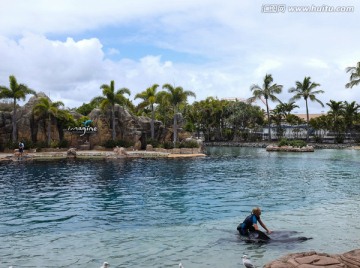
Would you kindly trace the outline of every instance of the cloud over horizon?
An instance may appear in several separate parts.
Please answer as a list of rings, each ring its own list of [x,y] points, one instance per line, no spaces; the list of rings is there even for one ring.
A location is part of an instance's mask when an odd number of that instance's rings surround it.
[[[287,91],[297,80],[302,81],[305,76],[311,76],[312,80],[320,84],[325,93],[318,96],[324,104],[332,99],[360,102],[360,88],[344,89],[350,77],[345,71],[346,66],[355,66],[360,59],[359,37],[356,31],[360,21],[360,5],[355,1],[341,1],[342,6],[354,6],[354,12],[344,13],[263,13],[262,8],[268,1],[231,1],[208,0],[171,2],[158,0],[148,1],[109,1],[105,4],[97,0],[59,1],[54,4],[38,0],[23,1],[17,0],[5,0],[0,11],[0,85],[8,86],[8,76],[14,74],[21,83],[50,95],[51,99],[63,101],[67,107],[77,107],[101,94],[100,85],[115,80],[116,88],[127,87],[132,91],[130,99],[154,83],[160,84],[169,83],[181,86],[196,93],[198,101],[210,96],[221,98],[237,97],[242,98],[251,97],[250,86],[254,84],[262,85],[262,80],[266,73],[272,73],[275,83],[284,85],[283,93],[278,96],[284,103],[291,97]],[[310,103],[310,113],[328,110],[316,103]],[[287,5],[316,5],[310,1],[288,1]],[[339,6],[338,1],[326,1],[326,5]],[[304,104],[299,101],[299,113],[304,113]]]

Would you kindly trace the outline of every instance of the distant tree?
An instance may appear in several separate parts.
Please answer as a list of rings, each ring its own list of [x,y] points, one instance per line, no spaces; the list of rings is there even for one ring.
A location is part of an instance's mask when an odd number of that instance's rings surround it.
[[[17,118],[17,101],[20,100],[24,100],[26,99],[26,95],[31,94],[36,95],[36,92],[28,87],[27,85],[23,84],[18,84],[17,80],[14,75],[10,75],[9,77],[10,87],[0,86],[0,99],[12,99],[13,101],[13,105],[12,126],[12,140],[14,143],[17,139],[17,124],[16,126]]]
[[[129,101],[124,97],[124,93],[129,95],[131,94],[129,89],[125,88],[118,89],[115,93],[115,84],[114,80],[111,80],[109,86],[108,84],[104,84],[99,87],[103,90],[102,92],[104,97],[100,96],[101,97],[95,97],[92,101],[92,102],[99,103],[101,109],[104,109],[109,107],[111,109],[112,125],[112,139],[115,140],[116,136],[116,131],[115,126],[116,128],[115,119],[115,104],[126,105]]]
[[[289,89],[289,93],[295,93],[295,94],[290,100],[290,101],[294,101],[298,100],[302,98],[304,99],[306,104],[307,124],[307,134],[306,139],[308,142],[309,138],[309,117],[308,100],[318,102],[323,107],[325,106],[324,105],[320,100],[316,98],[316,95],[325,92],[322,90],[313,90],[316,88],[320,86],[321,85],[314,82],[311,82],[311,77],[305,77],[303,81],[303,82],[296,81],[296,85],[295,89],[294,87]]]
[[[60,101],[55,102],[51,102],[51,100],[45,97],[41,97],[43,98],[40,98],[38,103],[34,106],[33,111],[35,115],[36,116],[44,118],[48,122],[47,125],[47,143],[49,147],[51,144],[51,130],[52,118],[56,119],[59,113],[59,107],[64,106],[64,103]]]
[[[138,106],[140,108],[144,108],[150,106],[151,114],[151,139],[154,139],[155,135],[154,125],[155,117],[155,113],[154,104],[156,103],[157,99],[157,89],[159,86],[158,84],[154,84],[150,87],[149,87],[144,91],[140,93],[138,93],[135,97],[135,99],[139,98],[143,100]]]
[[[84,103],[79,107],[76,109],[76,113],[77,112],[85,116],[87,116],[95,107],[96,109],[96,103],[92,102],[88,103]]]
[[[343,114],[345,123],[346,131],[351,133],[351,137],[352,136],[355,123],[359,118],[359,110],[360,106],[354,101],[350,103],[346,101],[344,103],[343,110]]]
[[[263,86],[262,89],[259,85],[255,84],[250,87],[250,89],[253,93],[253,97],[249,99],[252,101],[259,99],[261,100],[263,97],[265,100],[266,109],[268,122],[268,140],[271,141],[271,122],[269,106],[269,99],[272,101],[277,102],[275,101],[280,102],[280,100],[274,95],[276,94],[280,94],[282,90],[283,86],[282,85],[272,84],[273,82],[273,78],[271,74],[266,74],[264,78]]]
[[[233,102],[229,102],[227,106],[226,117],[221,120],[224,121],[232,128],[233,139],[236,140],[240,139],[246,141],[251,138],[257,138],[255,137],[251,137],[251,131],[255,130],[259,128],[259,126],[263,126],[264,122],[264,111],[259,106],[255,106],[241,101],[237,101]]]
[[[360,84],[360,62],[358,62],[356,66],[357,67],[348,67],[346,68],[346,72],[351,74],[350,77],[350,82],[345,85],[347,89],[348,88],[352,88],[354,86],[358,86],[356,85]]]
[[[191,91],[187,91],[182,88],[181,86],[175,87],[169,84],[165,84],[161,87],[168,90],[167,94],[165,96],[168,100],[171,105],[172,105],[174,112],[173,130],[174,134],[173,139],[174,145],[177,141],[177,116],[179,111],[180,105],[181,105],[186,103],[189,96],[196,97],[195,93]]]
[[[330,108],[328,115],[331,119],[332,127],[331,125],[332,130],[336,133],[335,139],[338,141],[343,141],[344,139],[343,132],[345,129],[345,123],[343,115],[344,115],[344,105],[342,101],[338,101],[330,100],[330,102],[326,103]]]
[[[276,108],[280,110],[278,111],[285,116],[285,117],[291,114],[291,113],[295,108],[299,108],[299,106],[294,103],[296,102],[290,102],[288,103],[282,103],[278,104]]]

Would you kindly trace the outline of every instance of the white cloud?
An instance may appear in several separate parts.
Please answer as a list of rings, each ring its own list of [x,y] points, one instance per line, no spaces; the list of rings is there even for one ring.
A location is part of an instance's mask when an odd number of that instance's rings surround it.
[[[103,1],[87,0],[49,2],[38,0],[3,0],[0,12],[0,85],[8,85],[8,75],[14,74],[18,79],[36,90],[43,91],[73,107],[81,104],[100,94],[100,85],[115,80],[117,88],[128,87],[132,92],[132,96],[153,84],[171,83],[195,91],[198,101],[209,96],[246,98],[251,96],[250,85],[261,84],[266,73],[272,73],[274,82],[285,86],[279,98],[286,102],[291,96],[286,91],[306,76],[311,76],[313,81],[320,83],[325,92],[320,98],[325,103],[332,99],[360,102],[360,88],[344,89],[349,77],[345,72],[346,66],[354,66],[360,59],[360,49],[355,44],[360,43],[360,36],[356,34],[360,18],[358,14],[360,6],[357,2],[348,0],[341,5],[355,5],[355,13],[300,13],[266,14],[261,12],[261,6],[271,1],[246,1],[192,0],[174,1],[154,0],[150,1],[114,0]],[[312,102],[309,109],[317,111],[324,109]],[[297,5],[315,4],[310,1],[293,2]],[[339,5],[334,1],[328,1],[329,5]],[[299,102],[302,110],[304,105]]]

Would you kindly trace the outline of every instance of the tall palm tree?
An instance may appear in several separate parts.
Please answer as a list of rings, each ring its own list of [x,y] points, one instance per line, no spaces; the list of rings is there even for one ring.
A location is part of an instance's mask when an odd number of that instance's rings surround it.
[[[162,86],[163,89],[167,89],[168,91],[166,96],[173,107],[174,115],[173,128],[174,136],[173,134],[173,139],[174,145],[177,141],[177,115],[179,111],[180,105],[186,103],[189,96],[196,97],[195,93],[191,91],[185,91],[181,86],[175,87],[167,83]]]
[[[125,105],[128,101],[124,96],[124,94],[128,94],[129,95],[131,94],[129,89],[125,88],[118,89],[115,93],[115,84],[114,80],[111,80],[109,86],[108,84],[104,84],[99,87],[103,90],[102,94],[103,92],[104,97],[96,97],[91,101],[93,102],[98,101],[100,104],[100,108],[103,109],[110,107],[111,111],[112,121],[112,138],[114,141],[116,137],[115,112],[115,104]]]
[[[47,143],[49,147],[51,144],[51,127],[52,119],[54,118],[56,119],[59,113],[59,107],[64,106],[64,103],[60,101],[55,102],[51,102],[50,98],[45,97],[43,97],[39,99],[38,103],[34,106],[33,111],[35,115],[47,119],[48,123],[47,124]]]
[[[350,78],[350,82],[345,85],[347,89],[348,88],[352,88],[352,87],[357,85],[360,84],[360,62],[358,62],[356,67],[347,67],[346,70],[347,73],[351,73]]]
[[[151,139],[154,139],[155,134],[154,125],[155,116],[154,105],[156,103],[157,97],[157,89],[159,86],[158,84],[154,84],[150,87],[149,87],[144,91],[140,93],[136,94],[135,99],[139,98],[143,100],[139,105],[139,108],[143,108],[149,106],[150,106],[151,114]]]
[[[31,94],[36,95],[36,92],[28,87],[27,85],[23,84],[18,84],[17,80],[14,75],[10,75],[9,77],[10,87],[0,86],[0,99],[13,99],[13,105],[12,126],[12,141],[15,142],[17,138],[17,127],[16,123],[17,119],[17,101],[20,100],[25,100],[26,96],[26,95]]]
[[[283,86],[282,85],[272,84],[273,82],[273,78],[271,74],[266,74],[264,78],[264,81],[262,89],[259,85],[255,84],[250,87],[250,89],[253,93],[253,97],[249,99],[251,100],[249,101],[254,101],[258,99],[262,100],[264,97],[265,101],[266,109],[268,121],[268,141],[271,141],[271,121],[269,107],[269,102],[268,104],[269,99],[274,102],[278,101],[279,102],[281,101],[274,95],[276,94],[280,94],[282,90]]]
[[[308,100],[318,102],[323,107],[325,106],[324,105],[320,100],[316,98],[316,95],[325,92],[322,90],[313,90],[316,88],[320,86],[320,84],[313,82],[311,82],[311,77],[305,77],[302,83],[298,81],[296,81],[296,86],[295,88],[291,88],[289,89],[289,93],[295,93],[295,94],[290,100],[290,101],[294,101],[298,100],[302,98],[304,99],[306,104],[307,124],[306,129],[307,127],[307,135],[306,139],[308,142],[309,138],[309,115],[308,104]]]
[[[340,116],[342,116],[344,112],[344,105],[342,101],[338,101],[330,100],[330,102],[325,104],[329,106],[330,110],[330,111],[327,113],[333,117],[334,122],[336,122]]]
[[[343,110],[344,108],[344,118],[346,127],[346,131],[351,133],[355,122],[357,117],[358,117],[360,106],[354,101],[350,103],[346,101],[345,100]]]

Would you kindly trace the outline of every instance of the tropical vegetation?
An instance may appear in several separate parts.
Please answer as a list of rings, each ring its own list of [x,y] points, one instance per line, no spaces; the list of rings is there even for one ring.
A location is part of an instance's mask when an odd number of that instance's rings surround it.
[[[13,102],[13,106],[12,127],[12,141],[16,142],[17,138],[17,101],[21,100],[25,100],[27,95],[31,94],[36,95],[36,92],[28,87],[26,84],[18,83],[16,78],[14,75],[10,75],[9,78],[10,87],[2,86],[0,86],[0,99],[11,99]]]
[[[294,86],[287,91],[293,95],[288,101],[279,99],[283,86],[275,83],[271,74],[266,74],[263,80],[262,86],[255,84],[250,86],[251,97],[247,101],[218,99],[214,97],[208,97],[203,100],[195,100],[189,104],[189,97],[196,97],[195,92],[167,83],[160,85],[155,83],[136,95],[133,100],[140,99],[139,103],[136,107],[126,95],[130,96],[130,90],[124,87],[116,90],[114,80],[100,86],[102,96],[95,97],[88,103],[83,103],[80,107],[72,109],[66,109],[63,102],[53,102],[48,98],[39,98],[33,109],[34,118],[43,120],[47,135],[46,146],[54,146],[52,125],[56,125],[59,132],[57,145],[65,145],[69,142],[64,139],[63,129],[72,126],[89,119],[90,113],[97,107],[108,119],[109,129],[111,129],[111,140],[105,141],[104,146],[108,147],[131,144],[121,139],[121,129],[117,125],[121,120],[121,113],[119,109],[126,109],[130,113],[138,116],[142,115],[150,118],[150,131],[147,142],[157,146],[168,148],[188,146],[196,146],[190,142],[178,138],[179,125],[197,138],[202,138],[206,141],[260,141],[264,139],[263,129],[267,127],[267,139],[270,141],[274,139],[288,143],[292,140],[301,140],[310,141],[310,134],[315,142],[323,142],[332,137],[332,142],[341,143],[347,139],[353,141],[360,142],[360,116],[359,111],[360,105],[355,102],[329,100],[326,104],[329,110],[326,114],[310,119],[308,102],[313,101],[325,107],[320,97],[324,90],[320,89],[320,84],[312,81],[308,75],[301,81],[296,81]],[[23,84],[19,84],[14,75],[9,76],[10,86],[0,86],[0,111],[12,113],[11,147],[17,140],[17,120],[18,100],[24,100],[28,94],[37,95],[36,91]],[[356,67],[350,67],[345,70],[350,74],[350,82],[345,86],[351,88],[358,85],[360,80],[359,62]],[[172,134],[171,140],[160,140],[155,127],[155,121],[160,121],[165,128],[170,130]],[[294,113],[294,109],[303,106],[298,101],[303,99],[306,111],[306,121]],[[265,105],[265,109],[252,103],[256,100],[261,100]],[[81,119],[74,120],[74,111],[81,115]],[[270,109],[270,102],[278,102],[275,108]],[[28,143],[39,142],[31,138]]]
[[[303,81],[304,82],[296,81],[296,87],[291,88],[289,89],[289,93],[294,93],[294,95],[290,100],[290,101],[294,101],[298,100],[302,98],[305,100],[306,110],[307,121],[306,130],[307,134],[306,135],[306,140],[309,141],[309,117],[308,100],[318,102],[324,108],[324,104],[316,97],[317,94],[324,93],[324,91],[322,90],[313,90],[320,86],[320,84],[313,82],[311,82],[311,77],[305,77]]]

